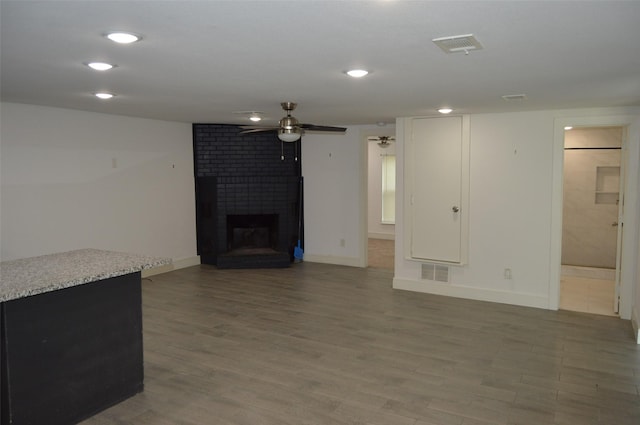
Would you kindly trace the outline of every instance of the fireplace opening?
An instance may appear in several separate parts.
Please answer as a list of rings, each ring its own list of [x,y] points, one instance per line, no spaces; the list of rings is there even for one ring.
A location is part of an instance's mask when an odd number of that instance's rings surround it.
[[[278,214],[252,214],[248,215],[227,215],[227,255],[244,255],[271,254],[277,252],[278,218]]]

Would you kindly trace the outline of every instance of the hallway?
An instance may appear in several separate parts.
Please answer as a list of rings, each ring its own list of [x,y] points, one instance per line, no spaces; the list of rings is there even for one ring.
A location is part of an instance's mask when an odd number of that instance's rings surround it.
[[[390,270],[394,270],[395,240],[378,239],[370,238],[368,240],[368,267],[385,269]]]
[[[613,302],[615,287],[615,270],[568,266],[562,266],[560,302],[560,309],[565,310],[612,316],[617,316],[613,309]]]

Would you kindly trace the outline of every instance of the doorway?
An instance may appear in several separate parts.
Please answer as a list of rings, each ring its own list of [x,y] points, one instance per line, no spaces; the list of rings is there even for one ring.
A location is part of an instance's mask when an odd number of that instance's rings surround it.
[[[618,219],[621,215],[621,195],[623,191],[621,175],[621,154],[625,128],[619,126],[593,127],[566,128],[564,140],[562,251],[561,257],[560,309],[607,315],[616,315],[618,311],[618,297],[616,287],[616,278],[619,265],[619,243]]]
[[[395,244],[395,157],[396,153],[395,146],[395,137],[389,131],[366,136],[368,164],[367,181],[367,267],[389,270],[394,270]]]

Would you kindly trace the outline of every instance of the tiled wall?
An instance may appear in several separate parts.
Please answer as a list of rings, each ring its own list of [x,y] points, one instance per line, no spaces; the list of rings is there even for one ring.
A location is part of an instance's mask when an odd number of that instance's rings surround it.
[[[227,214],[278,214],[278,250],[287,252],[292,250],[298,238],[298,213],[300,198],[300,142],[282,144],[273,133],[241,134],[238,126],[219,124],[193,124],[194,157],[196,180],[198,251],[204,263],[214,264],[217,255],[226,251],[227,239]]]
[[[616,268],[617,228],[615,224],[618,216],[620,148],[622,137],[622,127],[610,127],[606,128],[579,128],[565,132],[563,227],[562,264],[587,267]]]

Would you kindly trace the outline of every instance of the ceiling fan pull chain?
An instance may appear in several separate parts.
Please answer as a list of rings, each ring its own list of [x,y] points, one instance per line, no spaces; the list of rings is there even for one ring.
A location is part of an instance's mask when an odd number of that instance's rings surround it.
[[[284,161],[285,160],[284,151],[284,143],[285,142],[281,141],[281,161]]]
[[[294,145],[295,152],[294,157],[294,161],[297,162],[298,160],[298,142],[295,142]]]

